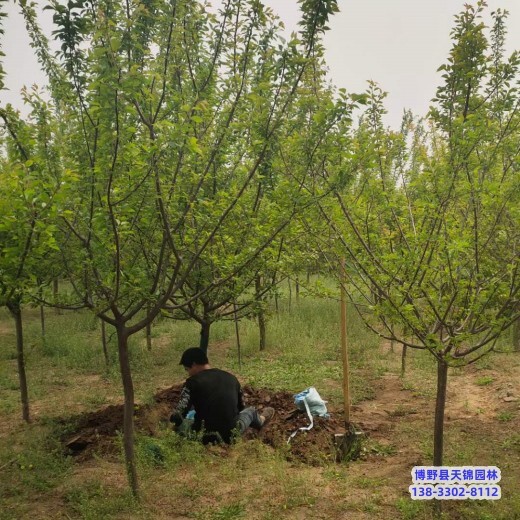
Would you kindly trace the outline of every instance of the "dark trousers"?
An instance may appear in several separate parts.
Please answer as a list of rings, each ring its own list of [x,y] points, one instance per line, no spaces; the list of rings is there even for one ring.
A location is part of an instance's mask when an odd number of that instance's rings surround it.
[[[241,435],[247,430],[248,426],[258,430],[262,427],[262,421],[258,412],[255,407],[248,407],[239,412],[237,423],[237,430]],[[224,442],[229,443],[231,439],[230,435],[223,436],[217,433],[208,433],[203,436],[203,443],[205,444],[217,442]],[[190,437],[190,435],[193,430],[193,419],[184,419],[177,431],[180,435]]]
[[[237,427],[242,435],[248,427],[251,427],[258,430],[262,427],[262,421],[258,412],[255,407],[247,407],[240,412],[237,424]]]

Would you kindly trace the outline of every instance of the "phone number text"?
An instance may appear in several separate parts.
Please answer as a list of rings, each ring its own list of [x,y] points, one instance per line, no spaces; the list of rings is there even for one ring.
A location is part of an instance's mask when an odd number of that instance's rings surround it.
[[[469,499],[492,500],[497,500],[501,498],[501,489],[499,485],[462,485],[458,484],[448,485],[429,485],[427,484],[421,485],[414,484],[408,487],[412,500],[428,500],[432,499],[445,500],[460,500]]]

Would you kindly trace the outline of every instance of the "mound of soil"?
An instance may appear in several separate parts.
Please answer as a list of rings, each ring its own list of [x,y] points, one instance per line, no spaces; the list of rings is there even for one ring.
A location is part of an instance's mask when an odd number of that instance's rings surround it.
[[[336,413],[331,413],[329,418],[314,417],[314,427],[307,431],[300,431],[287,443],[289,436],[300,428],[310,425],[306,414],[295,409],[293,393],[281,391],[276,392],[245,386],[243,390],[245,406],[255,406],[260,410],[267,406],[273,407],[277,412],[267,426],[259,432],[251,429],[244,434],[246,439],[259,438],[262,442],[283,450],[288,459],[311,464],[317,464],[336,459],[336,449],[333,435],[345,432],[343,417]],[[62,437],[63,444],[68,454],[82,461],[91,458],[94,453],[109,454],[117,452],[115,439],[122,430],[123,418],[123,405],[112,405],[97,411],[68,418],[62,422],[67,425],[68,433]],[[157,434],[161,424],[168,422],[171,411],[177,402],[183,385],[176,385],[160,391],[154,396],[154,404],[135,407],[134,415],[136,431],[153,436]]]
[[[288,458],[310,464],[316,464],[336,459],[336,450],[334,442],[334,434],[345,432],[343,417],[335,413],[330,413],[330,418],[313,417],[314,428],[306,431],[301,430],[288,442],[289,437],[300,428],[309,426],[310,422],[307,414],[295,409],[294,398],[292,393],[282,391],[274,392],[264,389],[257,389],[247,386],[243,390],[245,403],[256,407],[261,410],[264,406],[270,406],[274,408],[276,413],[270,423],[258,434],[250,429],[246,434],[246,438],[258,436],[262,441],[276,448],[282,448]]]

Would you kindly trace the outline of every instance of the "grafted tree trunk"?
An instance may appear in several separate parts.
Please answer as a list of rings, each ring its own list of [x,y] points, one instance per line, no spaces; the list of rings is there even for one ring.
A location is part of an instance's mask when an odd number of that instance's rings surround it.
[[[26,422],[30,422],[29,404],[28,393],[27,380],[25,368],[23,331],[22,313],[19,301],[6,304],[9,310],[14,319],[15,324],[16,336],[17,364],[20,388],[21,401],[22,405],[22,417]]]
[[[403,378],[405,374],[407,361],[408,348],[406,345],[402,345],[401,362],[401,378]],[[409,336],[411,331],[412,330],[407,327],[405,327],[403,331],[403,335],[406,340],[411,342],[412,344],[414,338],[413,333],[410,338]]]
[[[276,274],[273,278],[274,294],[275,305],[275,309],[278,314],[279,311],[279,304],[278,291],[277,289]]]
[[[40,305],[40,316],[41,332],[42,338],[45,339],[45,317],[44,306],[42,305]]]
[[[343,370],[343,382],[344,412],[345,426],[347,431],[349,431],[350,425],[350,415],[351,407],[349,359],[348,353],[347,322],[347,305],[345,260],[342,258],[340,265],[340,313],[341,335],[341,346]]]
[[[443,359],[437,359],[437,389],[435,415],[434,428],[434,442],[433,465],[436,466],[442,466],[443,462],[443,448],[444,426],[444,415],[446,399],[447,381],[448,365]],[[434,512],[435,518],[441,518],[442,510],[442,502],[439,500],[434,500]]]
[[[265,316],[263,312],[264,311],[260,312],[258,316],[259,334],[259,348],[261,351],[265,350],[266,346],[266,325]]]
[[[128,352],[128,332],[122,323],[116,326],[118,345],[118,355],[124,395],[123,441],[125,457],[125,462],[130,485],[133,495],[137,497],[139,493],[134,447],[134,390]]]
[[[39,308],[40,317],[41,333],[42,339],[45,340],[45,318],[44,305],[40,303]],[[38,291],[38,296],[41,300],[43,299],[43,295],[42,282],[40,279],[37,279]]]
[[[241,368],[241,347],[239,330],[239,326],[236,303],[233,304],[234,312],[234,318],[235,328],[237,347],[238,363],[240,370]]]

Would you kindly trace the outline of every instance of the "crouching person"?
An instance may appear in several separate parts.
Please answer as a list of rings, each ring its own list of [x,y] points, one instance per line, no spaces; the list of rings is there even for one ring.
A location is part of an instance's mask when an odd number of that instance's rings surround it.
[[[183,365],[188,375],[180,395],[179,401],[170,418],[180,432],[185,432],[190,428],[197,432],[202,432],[202,442],[205,444],[218,442],[231,443],[233,431],[238,431],[241,435],[249,427],[259,430],[265,426],[274,414],[274,409],[269,407],[264,408],[260,413],[253,407],[244,408],[240,383],[235,376],[225,371],[211,367],[204,351],[198,348],[189,348],[183,352],[179,365]]]

